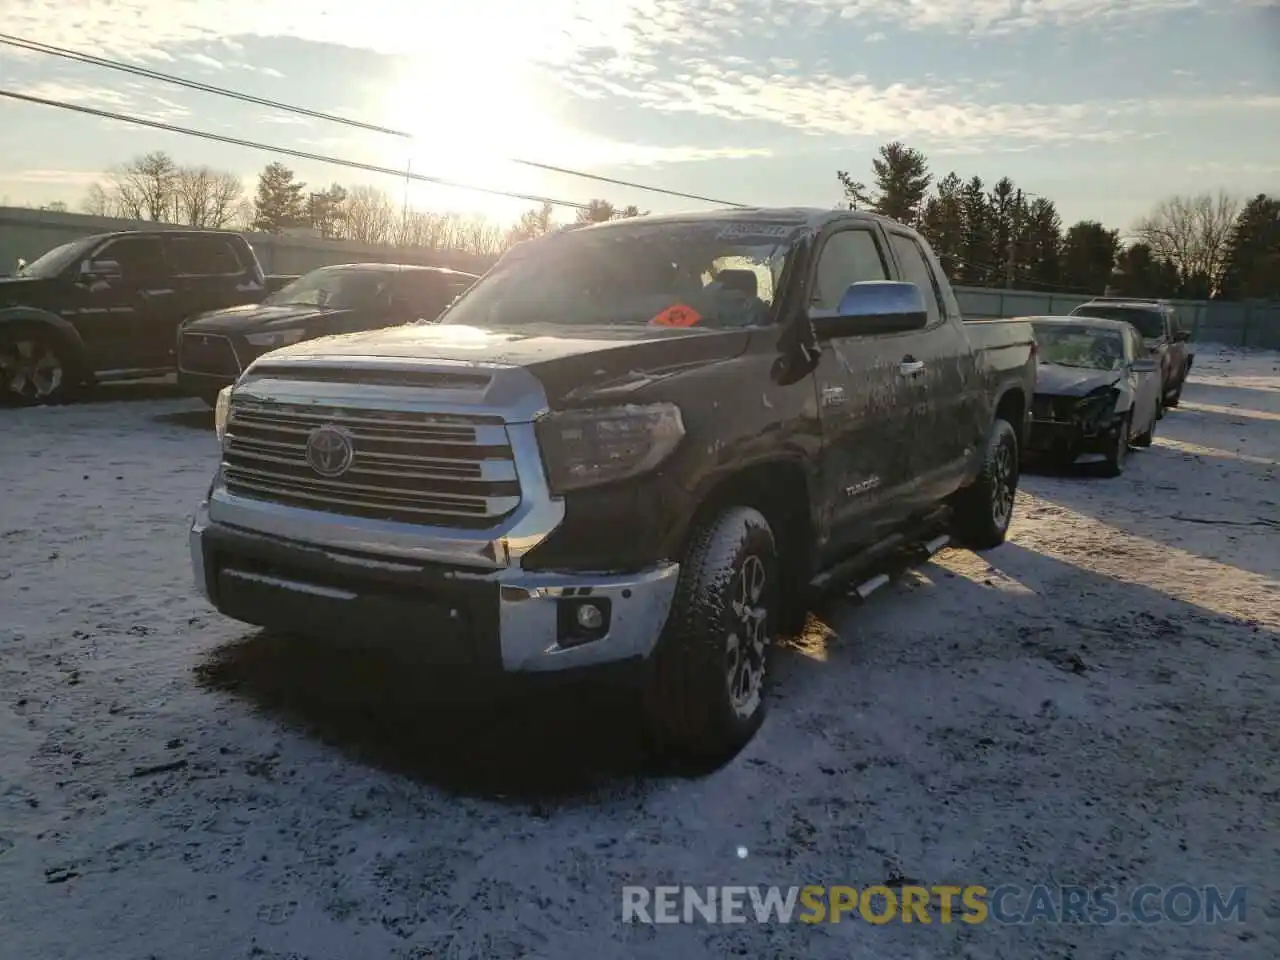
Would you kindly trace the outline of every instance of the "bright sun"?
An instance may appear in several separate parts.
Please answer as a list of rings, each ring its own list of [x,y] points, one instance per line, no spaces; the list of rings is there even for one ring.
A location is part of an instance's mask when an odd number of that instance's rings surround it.
[[[545,176],[534,169],[511,164],[505,159],[514,155],[571,165],[571,159],[558,147],[571,144],[573,136],[559,136],[560,125],[537,100],[533,71],[518,45],[501,42],[504,36],[516,41],[515,31],[488,29],[460,30],[458,22],[451,22],[450,29],[407,62],[397,82],[386,91],[380,112],[386,124],[415,134],[413,145],[389,144],[389,165],[403,165],[408,154],[414,172],[492,188],[539,195],[556,192]],[[417,182],[410,187],[413,202],[509,220],[531,204],[482,193],[431,187]],[[554,138],[558,148],[553,152],[541,149]],[[485,38],[479,43],[466,43],[467,34]]]

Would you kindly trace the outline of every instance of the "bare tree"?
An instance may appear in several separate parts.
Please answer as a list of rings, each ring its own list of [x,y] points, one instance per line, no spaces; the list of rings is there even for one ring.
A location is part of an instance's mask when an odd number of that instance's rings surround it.
[[[183,224],[195,227],[222,228],[235,218],[238,204],[245,198],[244,185],[238,176],[231,172],[214,170],[206,166],[178,168],[174,184],[174,196],[173,203],[180,220]]]
[[[490,256],[500,254],[504,245],[504,232],[500,226],[482,217],[477,217],[459,224],[459,231],[454,242],[456,248],[473,254]]]
[[[82,204],[83,211],[94,215],[127,219],[172,222],[199,227],[222,228],[235,219],[245,191],[240,178],[232,172],[215,170],[206,166],[180,167],[165,152],[155,151],[109,170],[104,181],[91,185]]]
[[[227,225],[231,230],[243,233],[253,232],[257,213],[254,203],[247,196],[238,201],[234,207]]]
[[[389,239],[392,246],[401,248],[418,249],[435,249],[439,231],[438,226],[441,218],[435,214],[406,209],[392,222]]]
[[[117,202],[101,183],[92,183],[88,189],[81,205],[82,212],[89,215],[103,217],[116,217],[120,215]]]
[[[373,244],[389,243],[398,218],[396,210],[390,199],[383,191],[371,186],[358,186],[350,189],[343,205],[342,215],[347,237],[353,240]]]
[[[1212,286],[1213,278],[1219,277],[1229,252],[1231,232],[1240,208],[1240,199],[1224,191],[1189,196],[1173,196],[1160,201],[1152,212],[1136,225],[1134,232],[1138,239],[1149,247],[1157,260],[1172,264],[1177,269],[1187,293],[1194,292],[1191,288]],[[1207,296],[1210,291],[1194,290]]]
[[[178,178],[178,167],[169,155],[161,151],[154,151],[109,171],[108,186],[124,216],[138,220],[165,221],[173,217],[175,190]]]

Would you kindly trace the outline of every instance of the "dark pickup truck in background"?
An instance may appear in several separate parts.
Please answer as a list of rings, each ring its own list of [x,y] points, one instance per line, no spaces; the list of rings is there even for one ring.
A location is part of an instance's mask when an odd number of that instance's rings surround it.
[[[914,544],[938,550],[950,534],[976,550],[1001,544],[1010,523],[1036,372],[1032,328],[1022,321],[962,322],[953,292],[927,243],[907,226],[857,211],[754,209],[629,220],[561,231],[515,247],[436,322],[313,340],[264,355],[217,399],[221,463],[193,520],[190,541],[196,582],[220,612],[250,624],[401,650],[436,667],[515,674],[627,665],[640,680],[647,718],[662,741],[682,751],[718,755],[746,743],[763,719],[767,651],[774,634],[797,626],[815,593],[883,581],[870,573],[886,553]]]
[[[194,313],[262,300],[271,286],[249,244],[238,234],[218,231],[159,229],[91,235],[56,247],[30,263],[22,264],[15,276],[0,277],[0,403],[59,402],[84,384],[171,374],[178,323]]]
[[[272,292],[262,303],[231,307],[190,317],[180,326],[177,355],[179,385],[187,392],[213,406],[218,392],[235,381],[250,362],[273,349],[322,336],[377,329],[422,319],[435,320],[454,299],[479,278],[475,275],[444,268],[382,263],[360,263],[321,267]]]
[[[1071,311],[1071,316],[1096,318],[1123,321],[1132,324],[1141,335],[1148,356],[1156,360],[1160,371],[1161,385],[1161,418],[1165,406],[1178,407],[1182,390],[1192,365],[1193,357],[1189,346],[1190,332],[1182,327],[1176,308],[1166,300],[1146,300],[1138,298],[1114,298],[1100,297],[1079,306]]]

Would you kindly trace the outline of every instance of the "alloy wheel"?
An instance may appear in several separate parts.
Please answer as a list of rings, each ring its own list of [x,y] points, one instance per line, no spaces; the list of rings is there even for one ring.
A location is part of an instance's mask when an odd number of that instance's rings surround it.
[[[39,341],[30,339],[20,339],[10,343],[8,349],[0,354],[0,382],[11,395],[29,401],[46,399],[56,393],[63,383],[64,371],[60,360],[52,347]]]
[[[1011,517],[1016,491],[1016,469],[1013,454],[1007,444],[1001,444],[995,454],[992,472],[991,505],[993,518],[1000,527],[1005,526]]]
[[[727,644],[727,681],[732,709],[740,717],[750,717],[759,708],[765,672],[766,647],[768,639],[769,612],[766,600],[767,574],[764,562],[757,555],[749,554],[744,559],[739,570],[730,607],[734,620]]]

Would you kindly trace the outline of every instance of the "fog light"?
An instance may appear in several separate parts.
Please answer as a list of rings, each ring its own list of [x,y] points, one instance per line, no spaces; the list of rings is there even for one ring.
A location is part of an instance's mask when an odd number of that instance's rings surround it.
[[[611,611],[610,599],[603,597],[570,597],[561,598],[557,605],[557,624],[558,644],[563,647],[571,647],[600,640],[608,635],[610,629]]]
[[[604,624],[604,614],[597,605],[589,603],[583,603],[577,606],[576,615],[576,621],[579,626],[589,631],[598,631]]]

